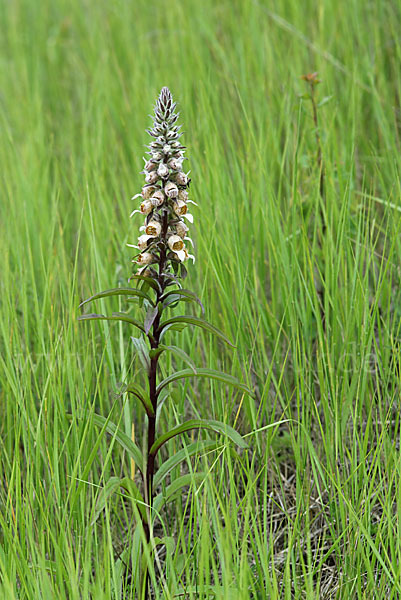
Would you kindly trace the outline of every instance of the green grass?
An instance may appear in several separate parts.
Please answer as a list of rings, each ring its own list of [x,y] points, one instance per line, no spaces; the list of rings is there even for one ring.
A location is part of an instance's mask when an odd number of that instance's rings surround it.
[[[188,285],[204,300],[207,318],[236,342],[234,352],[205,334],[189,329],[168,338],[196,359],[198,366],[226,370],[255,389],[256,400],[204,380],[176,385],[161,414],[160,431],[188,418],[214,418],[235,425],[250,443],[250,450],[236,455],[228,445],[184,465],[181,471],[205,475],[166,507],[156,531],[172,537],[169,550],[160,549],[155,598],[227,599],[395,599],[401,596],[400,479],[401,294],[400,289],[401,218],[400,181],[401,13],[396,3],[377,2],[213,1],[66,2],[19,0],[1,3],[0,117],[1,121],[0,292],[0,597],[6,599],[125,599],[138,597],[137,536],[130,498],[112,496],[96,523],[92,524],[99,492],[111,476],[131,475],[130,458],[91,421],[94,411],[113,418],[129,436],[134,422],[137,442],[142,445],[142,409],[118,393],[129,372],[144,381],[125,326],[77,323],[78,304],[95,291],[127,284],[131,255],[125,243],[135,241],[139,220],[127,218],[134,206],[130,199],[142,187],[142,157],[152,105],[163,84],[169,86],[179,103],[192,175],[192,198],[200,205],[194,211],[195,267],[189,266]],[[332,97],[319,110],[327,196],[322,207],[311,105],[300,97],[307,89],[300,75],[317,70],[320,77],[319,98]],[[100,300],[98,310],[120,309],[116,299]],[[164,458],[183,446],[177,438],[164,449]],[[182,366],[170,358],[164,372]],[[263,429],[279,420],[288,420],[279,426]]]

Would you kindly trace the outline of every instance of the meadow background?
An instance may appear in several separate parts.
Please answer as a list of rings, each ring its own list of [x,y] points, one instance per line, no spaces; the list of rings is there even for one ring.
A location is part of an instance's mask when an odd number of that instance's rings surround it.
[[[170,548],[160,550],[155,598],[251,599],[396,599],[401,595],[400,560],[400,273],[401,229],[400,175],[401,9],[396,2],[262,0],[134,1],[1,0],[0,73],[0,224],[0,597],[6,599],[136,599],[138,582],[129,567],[133,553],[133,511],[129,499],[114,495],[94,521],[100,489],[112,475],[136,475],[129,459],[107,434],[100,437],[92,413],[107,414],[141,444],[143,414],[119,389],[130,373],[143,378],[129,338],[130,331],[119,325],[77,323],[79,302],[98,290],[125,284],[131,272],[129,243],[135,243],[139,221],[128,217],[134,206],[130,198],[142,188],[142,161],[152,107],[162,86],[168,85],[179,104],[191,170],[195,223],[191,230],[197,258],[186,283],[203,299],[207,317],[236,343],[234,351],[190,327],[169,339],[195,358],[198,366],[227,370],[254,389],[254,399],[201,379],[175,386],[161,416],[161,429],[195,416],[220,419],[238,428],[251,446],[237,455],[222,437],[219,450],[186,464],[174,474],[204,470],[205,479],[174,499],[160,517]],[[319,122],[325,172],[325,199],[320,198],[314,121],[301,74],[318,71]],[[164,456],[198,438],[196,433],[167,447]],[[119,308],[117,299],[98,302],[101,312]],[[181,365],[170,359],[165,372]]]

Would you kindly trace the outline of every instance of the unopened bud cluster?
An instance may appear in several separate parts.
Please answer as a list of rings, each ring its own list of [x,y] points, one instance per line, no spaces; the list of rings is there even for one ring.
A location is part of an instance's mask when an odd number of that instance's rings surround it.
[[[158,274],[152,266],[164,262],[163,268],[165,272],[169,262],[179,264],[190,258],[195,259],[188,252],[186,246],[188,228],[183,219],[193,222],[192,215],[188,213],[188,189],[189,182],[188,175],[183,169],[185,147],[180,142],[180,126],[176,125],[179,114],[175,112],[176,105],[168,88],[164,86],[155,105],[153,127],[147,131],[154,139],[149,146],[148,158],[145,162],[144,171],[146,183],[142,189],[141,194],[137,194],[134,199],[141,197],[140,208],[131,214],[141,213],[145,218],[136,247],[140,252],[133,261],[140,267],[138,273],[146,270],[146,274],[155,276]]]

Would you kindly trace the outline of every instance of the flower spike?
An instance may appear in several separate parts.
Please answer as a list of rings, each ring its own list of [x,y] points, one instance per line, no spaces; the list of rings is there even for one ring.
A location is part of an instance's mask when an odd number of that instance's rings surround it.
[[[176,125],[179,113],[175,112],[176,104],[168,87],[163,87],[155,104],[152,128],[146,130],[154,139],[149,145],[144,167],[145,183],[141,193],[134,196],[133,200],[140,196],[141,200],[139,209],[132,211],[131,216],[140,212],[145,218],[145,225],[139,229],[146,233],[139,236],[137,247],[141,250],[135,261],[136,265],[142,269],[145,264],[154,264],[159,266],[159,274],[153,269],[154,277],[160,277],[161,273],[179,274],[179,265],[191,257],[185,247],[185,240],[188,228],[184,222],[183,216],[193,223],[192,215],[187,213],[188,208],[187,203],[191,202],[188,198],[189,174],[183,171],[184,152],[186,148],[179,142],[181,135],[180,131],[181,127]]]

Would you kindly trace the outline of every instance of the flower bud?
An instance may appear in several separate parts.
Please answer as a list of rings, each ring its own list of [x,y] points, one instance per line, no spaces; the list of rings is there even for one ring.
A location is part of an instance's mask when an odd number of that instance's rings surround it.
[[[174,129],[167,132],[166,137],[167,140],[171,140],[175,138],[176,137],[178,132],[176,126]]]
[[[168,240],[168,245],[171,250],[175,252],[182,250],[184,247],[184,243],[181,238],[177,235],[171,235]]]
[[[157,136],[156,142],[161,145],[165,143],[166,140],[165,140],[164,136],[159,136],[158,138]]]
[[[153,194],[153,193],[156,189],[156,187],[152,185],[147,185],[142,188],[141,196],[142,195],[143,200],[149,199]]]
[[[178,199],[184,201],[185,203],[188,199],[188,191],[185,189],[180,189],[178,193]]]
[[[167,164],[170,169],[175,170],[177,171],[181,169],[182,165],[182,161],[176,158],[171,158],[168,162]]]
[[[170,181],[165,185],[164,190],[166,194],[169,198],[176,198],[178,195],[178,188],[176,184]]]
[[[169,170],[166,164],[162,163],[160,163],[160,164],[157,171],[158,175],[163,178],[167,177],[169,174]]]
[[[153,195],[151,198],[152,205],[156,207],[160,206],[163,204],[165,197],[164,199],[164,194],[162,190],[157,190]]]
[[[153,207],[152,202],[148,199],[141,203],[140,208],[140,212],[145,215],[149,214],[153,209]]]
[[[169,154],[171,151],[171,146],[169,144],[165,144],[163,147],[163,153],[165,154]]]
[[[180,200],[176,200],[174,203],[173,207],[174,211],[178,216],[185,215],[187,212],[187,206],[184,202]]]
[[[144,252],[138,256],[136,262],[141,265],[145,265],[149,264],[154,260],[154,256],[149,252]]]
[[[179,237],[183,239],[184,239],[189,229],[186,224],[181,221],[176,224],[176,232]]]
[[[154,151],[153,153],[152,151],[152,156],[153,160],[158,161],[162,159],[163,157],[163,156],[162,152],[158,151]]]
[[[147,224],[147,225],[145,229],[145,233],[153,237],[160,235],[161,231],[161,224],[160,222],[153,219]]]
[[[145,164],[144,169],[148,172],[149,172],[153,171],[157,169],[157,164],[152,160],[148,160]]]
[[[158,176],[157,172],[154,171],[149,173],[148,173],[145,178],[145,180],[148,184],[152,184],[156,182],[159,178],[159,174]]]
[[[186,174],[182,172],[177,172],[175,176],[175,180],[178,185],[186,185],[188,181],[188,178]]]

